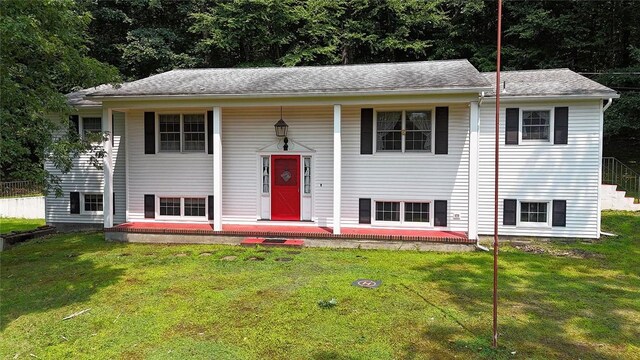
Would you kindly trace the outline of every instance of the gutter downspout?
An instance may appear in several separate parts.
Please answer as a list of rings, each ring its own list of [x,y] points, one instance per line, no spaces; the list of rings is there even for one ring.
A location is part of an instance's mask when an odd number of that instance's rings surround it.
[[[490,250],[486,247],[481,245],[479,240],[479,236],[477,236],[475,247],[480,250],[482,251],[489,252]],[[480,94],[479,100],[478,102],[478,106],[479,108],[482,104],[485,97],[485,93],[483,90]],[[479,121],[481,119],[478,119],[478,123]]]
[[[601,226],[601,210],[602,212],[601,197],[602,171],[603,165],[602,157],[603,155],[604,125],[604,114],[607,109],[611,106],[612,102],[612,98],[609,98],[607,102],[601,109],[599,129],[599,159],[598,176],[598,180],[599,184],[597,188],[597,236],[599,239],[602,235]]]

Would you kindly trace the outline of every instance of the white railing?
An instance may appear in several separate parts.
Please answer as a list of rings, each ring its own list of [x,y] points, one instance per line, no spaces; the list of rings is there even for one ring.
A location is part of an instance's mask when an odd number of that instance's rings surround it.
[[[617,185],[622,190],[626,191],[628,196],[636,198],[640,198],[640,175],[632,169],[617,159],[612,157],[603,157],[602,172],[602,183],[604,184]]]

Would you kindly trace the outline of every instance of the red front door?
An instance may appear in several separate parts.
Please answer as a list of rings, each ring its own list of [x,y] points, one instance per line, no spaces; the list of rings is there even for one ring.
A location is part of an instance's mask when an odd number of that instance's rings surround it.
[[[280,155],[272,155],[271,160],[272,175],[271,214],[271,220],[300,220],[300,156]]]

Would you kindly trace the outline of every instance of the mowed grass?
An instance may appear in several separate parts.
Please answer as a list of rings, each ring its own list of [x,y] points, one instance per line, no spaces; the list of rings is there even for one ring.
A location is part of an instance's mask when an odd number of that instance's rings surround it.
[[[6,218],[0,217],[0,234],[8,233],[12,231],[18,231],[33,230],[39,226],[43,226],[45,223],[44,219],[33,219],[11,218]]]
[[[640,353],[640,213],[605,213],[604,229],[622,235],[593,242],[555,243],[540,245],[557,255],[529,253],[504,245],[500,259],[500,348],[491,350],[491,311],[492,257],[490,253],[431,253],[359,250],[303,249],[297,255],[278,248],[268,250],[223,246],[176,246],[106,243],[98,233],[55,236],[18,245],[1,254],[0,354],[6,358],[42,358],[175,359],[186,358],[219,359],[434,359],[450,358],[547,359],[639,359]],[[352,286],[351,282],[360,278],[382,280],[381,288],[365,289]],[[334,308],[319,307],[318,300],[338,300]],[[90,311],[68,320],[63,317],[85,309]],[[580,257],[558,256],[565,250]],[[225,256],[236,256],[234,261],[221,260]],[[293,259],[287,262],[275,260],[284,257]]]

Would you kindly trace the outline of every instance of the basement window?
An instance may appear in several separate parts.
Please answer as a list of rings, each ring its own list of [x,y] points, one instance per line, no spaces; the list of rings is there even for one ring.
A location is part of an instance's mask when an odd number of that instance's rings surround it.
[[[84,194],[84,211],[87,212],[102,212],[103,210],[103,195],[101,194]]]
[[[206,216],[206,202],[205,198],[184,198],[184,216]]]
[[[400,221],[400,202],[382,202],[378,201],[374,204],[376,205],[375,210],[375,217],[376,221]]]
[[[425,203],[413,202],[406,202],[404,205],[404,222],[423,222],[427,223],[430,222],[430,203],[426,202]]]
[[[520,223],[524,225],[528,224],[547,225],[548,223],[548,214],[549,202],[520,202]]]
[[[160,216],[181,216],[181,198],[170,198],[159,198],[160,204]]]

